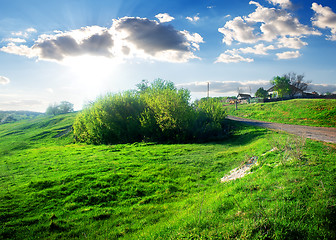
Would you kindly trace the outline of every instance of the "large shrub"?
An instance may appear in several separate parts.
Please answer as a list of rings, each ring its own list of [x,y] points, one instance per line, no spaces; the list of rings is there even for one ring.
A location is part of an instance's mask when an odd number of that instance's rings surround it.
[[[181,142],[210,138],[223,135],[225,113],[222,106],[219,102],[209,98],[205,101],[200,101],[196,104],[190,104],[190,92],[185,89],[177,89],[172,82],[158,79],[150,84],[144,81],[138,85],[138,91],[129,91],[117,94],[109,94],[99,98],[93,103],[87,106],[77,117],[74,124],[74,135],[78,141],[94,144],[109,144],[142,141],[158,141]]]
[[[223,108],[223,104],[217,99],[213,98],[204,98],[194,103],[195,114],[194,121],[194,138],[202,140],[215,139],[220,138],[226,135],[226,129],[225,122],[226,114]]]
[[[142,139],[140,119],[139,118],[140,114],[144,111],[144,106],[138,94],[132,91],[128,91],[117,94],[107,94],[106,96],[98,98],[95,102],[86,107],[77,117],[74,124],[74,132],[75,136],[78,141],[96,144],[102,144],[121,143],[138,141]]]
[[[152,139],[182,141],[187,140],[190,127],[190,123],[192,120],[192,108],[189,103],[190,99],[190,91],[183,89],[177,89],[172,82],[157,79],[150,85],[140,91],[141,98],[146,103],[146,108],[141,117],[141,122],[145,136],[147,136]]]

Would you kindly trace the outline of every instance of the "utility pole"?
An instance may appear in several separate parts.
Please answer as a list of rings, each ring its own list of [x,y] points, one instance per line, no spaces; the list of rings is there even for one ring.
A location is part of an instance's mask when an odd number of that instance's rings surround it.
[[[208,82],[207,85],[207,98],[209,98],[210,94],[210,82]]]

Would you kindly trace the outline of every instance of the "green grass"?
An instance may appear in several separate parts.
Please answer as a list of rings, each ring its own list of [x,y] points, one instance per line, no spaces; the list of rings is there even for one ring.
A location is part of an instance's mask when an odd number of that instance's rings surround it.
[[[143,143],[102,146],[73,144],[72,133],[59,134],[70,126],[76,114],[69,114],[50,118],[42,118],[32,121],[24,121],[0,126],[0,216],[0,239],[184,239],[221,239],[225,238],[256,239],[276,238],[281,239],[312,239],[321,238],[332,239],[336,237],[336,203],[335,198],[336,164],[336,149],[334,144],[326,144],[309,140],[305,142],[301,139],[282,133],[231,123],[233,135],[228,139],[221,142],[202,144],[165,144]],[[220,183],[220,179],[232,169],[242,164],[252,156],[258,156],[259,165],[253,167],[252,174],[228,183]],[[279,149],[261,156],[275,146]],[[20,145],[15,145],[15,141],[21,141]]]
[[[336,127],[336,100],[332,99],[298,99],[292,100],[278,102],[250,104],[238,105],[238,110],[235,110],[234,105],[226,106],[226,109],[229,115],[246,118],[280,123],[301,125],[325,127]]]

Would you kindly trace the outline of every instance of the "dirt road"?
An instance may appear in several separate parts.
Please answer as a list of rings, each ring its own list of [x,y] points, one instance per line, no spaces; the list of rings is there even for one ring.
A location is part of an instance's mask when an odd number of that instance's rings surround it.
[[[226,117],[231,120],[242,122],[250,125],[279,130],[285,131],[296,135],[302,136],[316,140],[327,142],[336,143],[336,128],[316,127],[306,126],[294,125],[275,123],[261,121],[248,119],[237,117],[231,116]]]

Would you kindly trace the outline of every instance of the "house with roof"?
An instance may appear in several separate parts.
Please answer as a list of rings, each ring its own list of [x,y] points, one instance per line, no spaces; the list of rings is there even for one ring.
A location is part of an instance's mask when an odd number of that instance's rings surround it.
[[[237,97],[238,100],[248,100],[252,98],[251,95],[247,94],[243,94],[239,93]]]
[[[299,89],[296,87],[292,85],[289,86],[290,90],[290,93],[286,95],[282,96],[285,98],[290,97],[302,97],[306,94],[303,90]],[[269,97],[270,95],[270,98],[278,98],[278,93],[275,88],[275,86],[273,86],[267,90],[268,94]]]

